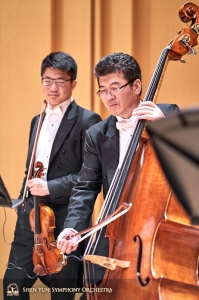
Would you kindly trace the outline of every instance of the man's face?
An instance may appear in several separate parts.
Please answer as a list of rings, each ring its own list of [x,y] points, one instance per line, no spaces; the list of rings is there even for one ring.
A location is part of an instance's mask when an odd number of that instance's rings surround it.
[[[132,85],[129,84],[120,90],[118,90],[118,94],[114,95],[110,92],[109,94],[109,89],[111,88],[120,87],[124,85],[128,82],[124,77],[124,76],[123,72],[118,73],[111,73],[107,75],[99,77],[99,87],[101,91],[108,90],[105,97],[106,98],[102,97],[102,100],[105,106],[110,113],[115,116],[120,116],[124,118],[129,118],[132,114],[133,109],[137,107],[139,105],[140,101],[140,96],[139,96],[141,89],[141,81],[137,78]]]
[[[77,81],[76,80],[72,81],[66,81],[64,86],[57,86],[56,82],[54,80],[52,84],[48,86],[42,85],[43,89],[43,92],[44,96],[53,108],[54,107],[69,99],[71,97],[73,89],[76,87]],[[42,78],[51,79],[55,79],[66,80],[71,79],[69,75],[65,72],[61,70],[57,69],[55,69],[48,67],[50,68],[46,68],[42,77]]]

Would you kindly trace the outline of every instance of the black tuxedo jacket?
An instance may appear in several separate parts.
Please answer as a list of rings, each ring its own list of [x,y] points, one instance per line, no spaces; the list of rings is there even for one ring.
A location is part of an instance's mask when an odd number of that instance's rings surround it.
[[[71,196],[69,208],[66,220],[64,226],[66,228],[73,228],[80,231],[88,227],[90,218],[93,211],[93,207],[98,194],[103,186],[103,193],[105,198],[119,162],[119,132],[116,128],[116,117],[111,115],[105,120],[93,126],[87,130],[86,134],[84,152],[84,161],[79,176],[77,184],[74,187]],[[172,113],[181,112],[176,104],[158,104],[159,107],[166,116]]]
[[[83,159],[83,149],[85,136],[85,132],[88,128],[101,120],[100,116],[95,113],[78,106],[74,100],[73,100],[66,111],[57,132],[52,148],[47,175],[47,182],[50,195],[49,197],[40,197],[40,202],[43,202],[48,205],[52,204],[53,205],[68,204],[72,188],[76,182],[78,173],[80,171]],[[39,119],[39,115],[33,118],[31,124],[28,155],[26,166],[26,175],[29,167]],[[25,176],[20,196],[22,198],[26,178]]]

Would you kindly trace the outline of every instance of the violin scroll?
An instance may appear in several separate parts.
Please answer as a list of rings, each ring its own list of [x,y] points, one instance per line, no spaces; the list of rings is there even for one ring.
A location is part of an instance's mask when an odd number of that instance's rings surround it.
[[[44,166],[42,162],[39,161],[35,163],[35,168],[37,168],[39,169],[35,171],[34,174],[34,178],[42,178],[40,177],[44,175],[43,171],[47,168],[44,168]]]

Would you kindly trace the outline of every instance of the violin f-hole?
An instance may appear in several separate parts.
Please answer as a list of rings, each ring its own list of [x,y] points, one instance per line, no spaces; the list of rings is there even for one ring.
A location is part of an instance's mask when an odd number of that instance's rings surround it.
[[[47,238],[45,237],[43,238],[44,244],[45,244],[47,249],[49,250],[47,251],[51,251],[51,247],[49,243],[48,242]]]
[[[138,282],[141,286],[145,286],[149,284],[150,278],[148,277],[143,281],[141,277],[141,271],[140,273],[141,268],[142,252],[142,241],[139,235],[135,235],[137,236],[134,236],[133,240],[136,244],[137,240],[139,243],[138,255],[137,264],[137,278]]]

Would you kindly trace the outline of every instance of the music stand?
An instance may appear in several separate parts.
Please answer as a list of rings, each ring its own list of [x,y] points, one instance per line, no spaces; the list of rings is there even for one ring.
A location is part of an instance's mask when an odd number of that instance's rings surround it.
[[[0,175],[0,206],[14,208],[21,204],[22,203],[22,199],[11,199],[11,198],[7,190],[1,177]]]
[[[199,225],[199,108],[187,110],[178,114],[173,115],[163,119],[148,123],[146,127],[154,146],[155,151],[165,174],[172,188],[182,205],[189,215],[193,225]]]

